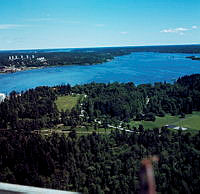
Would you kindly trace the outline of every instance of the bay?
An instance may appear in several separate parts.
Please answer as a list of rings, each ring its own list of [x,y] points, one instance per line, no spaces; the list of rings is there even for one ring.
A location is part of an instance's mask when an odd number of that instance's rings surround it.
[[[8,94],[14,90],[18,92],[22,91],[39,86],[52,86],[69,83],[71,85],[88,83],[93,82],[101,82],[105,83],[117,81],[118,82],[134,82],[136,85],[146,83],[165,82],[172,82],[181,76],[188,75],[196,73],[200,73],[200,61],[188,59],[186,56],[190,56],[194,54],[184,54],[172,53],[174,54],[164,53],[139,52],[137,53],[133,53],[129,55],[117,57],[113,60],[105,63],[87,66],[82,65],[64,66],[60,66],[37,69],[24,71],[8,74],[0,74],[0,93]],[[200,54],[196,54],[194,55],[200,57]]]

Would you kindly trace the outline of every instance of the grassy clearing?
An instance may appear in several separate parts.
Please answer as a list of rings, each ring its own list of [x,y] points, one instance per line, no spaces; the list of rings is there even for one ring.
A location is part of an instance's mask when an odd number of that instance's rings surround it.
[[[65,112],[68,108],[69,111],[71,111],[71,109],[77,105],[78,101],[81,97],[81,95],[75,95],[77,96],[72,95],[68,95],[66,96],[58,96],[56,102],[55,102],[57,106],[59,111],[64,110]]]
[[[183,127],[187,127],[185,128],[196,130],[200,130],[200,112],[195,112],[192,114],[187,115],[185,119],[180,120],[179,122],[175,122],[174,125],[181,125]]]
[[[138,127],[140,124],[144,126],[143,127],[146,129],[153,128],[159,128],[163,126],[168,124],[168,125],[179,121],[180,120],[178,116],[165,115],[167,116],[163,117],[156,117],[156,119],[153,123],[153,121],[131,121],[130,124],[133,128],[134,125],[134,127]]]
[[[131,121],[130,124],[132,126],[137,127],[141,124],[145,129],[154,128],[159,128],[165,125],[174,125],[189,128],[187,129],[200,130],[200,112],[193,112],[193,114],[189,114],[183,119],[179,118],[179,116],[175,116],[167,115],[164,117],[156,117],[156,118],[155,122],[149,121]]]

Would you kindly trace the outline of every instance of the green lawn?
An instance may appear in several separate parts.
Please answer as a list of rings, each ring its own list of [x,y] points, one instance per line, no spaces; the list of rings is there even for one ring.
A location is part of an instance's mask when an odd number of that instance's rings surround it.
[[[69,95],[65,96],[58,96],[56,102],[55,102],[57,106],[59,111],[64,110],[65,112],[68,108],[69,111],[74,107],[77,105],[78,101],[81,97],[81,95],[75,95],[77,96],[72,95]]]
[[[171,125],[180,126],[188,128],[187,132],[188,131],[196,134],[197,130],[200,130],[200,112],[193,112],[193,114],[188,114],[184,119],[180,119],[179,116],[175,116],[167,115],[164,117],[156,117],[156,118],[155,122],[147,121],[131,121],[130,124],[132,128],[134,126],[137,127],[141,124],[143,125],[145,129],[159,128],[165,125]],[[46,135],[50,135],[53,131],[59,134],[64,134],[67,136],[71,130],[71,128],[72,127],[68,126],[61,125],[51,129],[44,129],[40,131],[40,134],[44,136]],[[92,124],[86,123],[82,125],[84,126],[77,126],[75,129],[77,133],[78,136],[91,134],[94,130],[94,126]],[[103,134],[108,134],[113,130],[111,129],[97,128],[96,133]],[[76,97],[74,97],[70,98],[77,102],[78,98]],[[88,127],[87,129],[85,126],[86,124]],[[62,97],[66,97],[64,99],[67,97],[65,96]],[[75,106],[76,103],[73,105]],[[69,97],[67,99],[70,97],[66,96]]]
[[[174,125],[188,128],[189,129],[200,130],[200,112],[193,112],[193,114],[188,114],[184,119],[180,119],[179,116],[175,116],[167,115],[164,117],[156,117],[156,118],[155,122],[149,121],[131,121],[130,124],[132,126],[138,127],[141,123],[145,129],[152,128],[157,128],[161,127],[165,125]]]
[[[158,128],[168,124],[168,125],[179,121],[179,117],[177,116],[166,115],[165,117],[156,117],[156,119],[153,123],[153,121],[132,121],[130,122],[131,126],[133,126],[138,127],[141,123],[145,129],[152,128]]]
[[[195,112],[192,114],[187,115],[185,119],[180,120],[182,121],[176,122],[175,121],[174,125],[181,125],[183,127],[187,127],[185,128],[196,130],[200,130],[200,112]]]

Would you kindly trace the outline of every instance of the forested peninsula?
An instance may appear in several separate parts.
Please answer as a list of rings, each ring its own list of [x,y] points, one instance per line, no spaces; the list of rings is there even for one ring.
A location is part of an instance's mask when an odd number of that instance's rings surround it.
[[[114,59],[115,57],[120,56],[131,54],[133,52],[149,52],[172,53],[185,53],[196,54],[200,53],[200,45],[178,45],[174,46],[143,46],[133,47],[134,46],[127,47],[110,47],[94,48],[68,49],[44,49],[38,50],[0,51],[0,73],[12,73],[18,71],[29,70],[29,69],[49,67],[55,66],[72,65],[92,65],[107,62]],[[199,60],[199,58],[194,56],[188,56],[193,60]]]
[[[200,168],[200,129],[183,131],[180,125],[178,130],[170,129],[166,126],[145,129],[143,125],[135,126],[131,123],[142,122],[156,122],[156,118],[175,117],[183,119],[192,114],[200,111],[200,73],[182,77],[172,84],[168,83],[143,84],[136,86],[132,82],[126,83],[93,83],[73,86],[69,84],[52,87],[43,86],[18,93],[13,91],[0,104],[0,181],[5,182],[83,192],[84,193],[138,193],[140,189],[139,173],[141,160],[151,155],[157,155],[160,159],[154,168],[157,193],[197,193],[200,189],[200,178],[199,174]]]

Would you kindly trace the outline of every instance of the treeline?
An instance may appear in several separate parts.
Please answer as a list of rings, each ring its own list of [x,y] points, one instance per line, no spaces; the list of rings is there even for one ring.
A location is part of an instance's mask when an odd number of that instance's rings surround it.
[[[74,52],[92,52],[90,51],[97,52],[107,52],[115,50],[119,50],[123,51],[125,50],[129,52],[152,52],[169,53],[200,53],[200,46],[199,44],[196,44],[192,45],[169,45],[163,46],[165,45],[155,46],[138,46],[120,47],[113,47],[95,48],[91,48],[75,49]]]
[[[84,121],[91,122],[98,118],[103,118],[111,123],[116,120],[128,122],[130,119],[154,121],[156,116],[166,116],[164,114],[179,115],[183,118],[185,114],[189,114],[193,111],[200,111],[200,74],[195,74],[190,76],[185,76],[179,79],[173,84],[165,83],[145,84],[136,86],[132,83],[111,83],[107,84],[97,83],[92,83],[83,85],[79,85],[72,87],[68,84],[54,87],[39,87],[20,93],[12,92],[6,100],[0,104],[0,128],[7,129],[13,129],[18,130],[22,129],[27,130],[32,130],[44,128],[50,128],[58,124],[63,124],[75,127],[77,125],[81,125]],[[78,94],[83,94],[87,96],[85,99],[70,111],[58,111],[55,102],[58,95],[69,95],[73,93]],[[81,110],[84,110],[84,115],[80,119]]]
[[[147,46],[125,47],[113,47],[95,48],[91,48],[73,49],[68,52],[62,52],[51,50],[35,50],[29,51],[31,50],[23,51],[8,51],[0,52],[0,67],[3,66],[15,65],[17,67],[25,66],[26,67],[54,66],[57,65],[89,65],[106,62],[113,59],[115,57],[129,54],[133,52],[149,52],[172,53],[200,53],[200,45],[173,45],[169,46]],[[29,56],[33,55],[36,57],[33,59],[22,59],[24,60],[19,59],[11,61],[7,59],[10,56],[19,56],[22,55],[29,55]],[[45,57],[46,60],[42,62],[42,61],[35,59],[39,57]],[[192,58],[195,59],[197,58]]]
[[[124,55],[131,54],[129,53],[131,52],[126,49],[110,49],[109,51],[105,50],[102,52],[97,51],[91,52],[87,52],[83,51],[79,52],[78,51],[64,52],[51,52],[25,53],[0,53],[0,66],[5,66],[14,65],[17,67],[25,66],[28,67],[52,66],[63,65],[89,65],[101,63],[114,59],[114,57]],[[24,56],[24,59],[20,59],[20,56],[23,54],[25,55],[28,54],[30,58],[30,56],[34,55],[34,58],[26,59]],[[11,60],[7,60],[10,55],[19,57],[19,59]],[[37,60],[37,58],[41,58],[39,57],[44,57],[44,61]]]
[[[52,127],[58,123],[59,115],[57,108],[54,102],[56,98],[56,96],[52,88],[46,87],[38,87],[35,89],[31,89],[25,92],[20,93],[16,93],[15,91],[11,92],[9,96],[5,101],[0,104],[0,128],[6,129],[21,130],[31,131],[32,130],[37,130],[43,127]]]
[[[127,84],[120,83],[102,84],[94,83],[90,83],[92,84],[87,84],[82,86],[78,86],[74,88],[79,93],[83,93],[87,95],[88,97],[84,102],[84,108],[90,118],[97,118],[103,116],[114,118],[118,120],[127,120],[134,117],[136,114],[142,112],[144,108],[145,104],[145,97],[137,88],[133,83],[125,83]]]
[[[51,128],[57,125],[62,123],[66,125],[74,127],[80,123],[81,119],[79,116],[81,112],[80,106],[74,107],[71,111],[59,112],[55,103],[55,101],[58,95],[65,95],[71,94],[72,90],[71,86],[69,84],[64,86],[50,87],[44,86],[38,87],[34,89],[30,89],[24,92],[18,93],[14,91],[10,93],[10,94],[4,101],[0,103],[0,129],[23,130],[29,132],[35,130],[39,130],[42,128]]]
[[[115,58],[113,57],[125,55],[132,53],[129,50],[120,48],[121,49],[116,49],[118,48],[114,49],[104,49],[101,51],[97,50],[93,51],[89,51],[85,50],[86,49],[80,50],[76,49],[70,52],[56,52],[42,53],[38,53],[37,56],[43,56],[48,59],[48,64],[51,65],[89,65],[101,63],[106,62],[113,59]]]
[[[38,135],[29,133],[5,131],[0,133],[0,181],[5,182],[42,187],[75,191],[86,193],[95,193],[100,194],[107,193],[111,194],[122,193],[139,193],[140,189],[140,184],[139,173],[142,159],[151,155],[157,155],[160,161],[154,165],[154,169],[157,189],[157,193],[179,193],[183,194],[194,193],[198,193],[200,189],[200,178],[199,174],[200,168],[200,132],[194,136],[189,133],[175,132],[162,128],[161,132],[159,129],[149,130],[137,130],[133,133],[119,132],[117,129],[110,134],[105,136],[94,133],[87,136],[82,136],[78,138],[75,131],[71,132],[68,137],[54,134],[45,139]]]
[[[173,84],[166,83],[144,84],[136,86],[132,83],[122,83],[102,84],[94,83],[73,87],[77,92],[87,94],[88,96],[84,103],[85,109],[89,116],[93,118],[94,117],[105,116],[115,118],[119,120],[124,120],[126,121],[130,119],[143,120],[155,120],[155,116],[163,116],[167,113],[174,115],[180,115],[184,117],[184,114],[190,114],[193,110],[200,111],[200,74],[193,74],[195,75],[187,76],[180,78]]]

